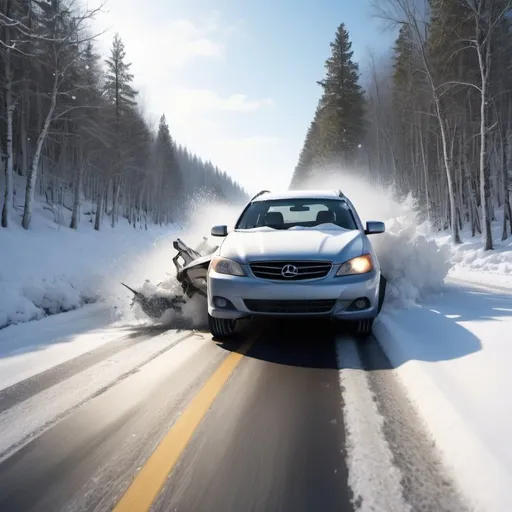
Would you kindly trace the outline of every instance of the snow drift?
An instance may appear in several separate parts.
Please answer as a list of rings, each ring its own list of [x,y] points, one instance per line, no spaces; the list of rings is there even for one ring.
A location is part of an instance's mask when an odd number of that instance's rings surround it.
[[[478,234],[472,237],[468,226],[461,233],[463,243],[459,245],[452,244],[450,235],[445,232],[437,233],[433,235],[440,245],[444,246],[451,253],[450,258],[452,265],[449,276],[474,282],[478,282],[485,285],[492,283],[497,286],[512,287],[512,236],[501,241],[503,226],[503,208],[495,208],[495,219],[491,224],[494,247],[492,251],[484,251],[483,246],[483,236]]]
[[[363,221],[380,220],[386,222],[386,233],[372,236],[371,240],[379,258],[383,273],[388,280],[387,295],[387,305],[410,306],[430,293],[438,291],[442,286],[451,266],[450,259],[451,254],[449,246],[438,244],[430,235],[430,225],[420,220],[415,202],[411,196],[398,200],[390,188],[381,187],[362,178],[347,174],[337,176],[326,171],[316,172],[317,177],[309,180],[303,186],[308,188],[339,189],[351,200]]]
[[[116,296],[120,293],[118,282],[136,263],[140,254],[152,249],[159,239],[177,229],[153,227],[147,231],[139,228],[135,229],[123,218],[113,230],[105,221],[100,232],[95,231],[86,214],[82,215],[78,231],[69,229],[69,212],[64,210],[61,224],[57,224],[54,218],[40,203],[36,203],[31,228],[26,232],[15,219],[10,229],[0,229],[0,328],[41,318],[45,316],[74,309],[103,298],[111,297],[112,291],[117,286]]]

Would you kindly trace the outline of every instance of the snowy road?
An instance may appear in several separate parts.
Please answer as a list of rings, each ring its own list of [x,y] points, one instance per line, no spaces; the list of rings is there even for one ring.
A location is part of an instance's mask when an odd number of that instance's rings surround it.
[[[0,511],[112,510],[117,502],[117,510],[193,511],[354,510],[464,510],[414,412],[377,341],[371,338],[360,344],[331,330],[330,324],[319,322],[263,322],[250,324],[238,341],[219,345],[206,333],[129,327],[128,334],[118,327],[93,349],[8,386],[0,392]]]

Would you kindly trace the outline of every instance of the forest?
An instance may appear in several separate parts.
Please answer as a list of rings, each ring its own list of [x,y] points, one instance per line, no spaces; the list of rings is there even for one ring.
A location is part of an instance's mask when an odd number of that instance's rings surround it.
[[[133,85],[134,78],[121,36],[115,33],[108,58],[102,59],[95,49],[96,34],[91,30],[91,22],[101,15],[101,8],[89,9],[84,2],[74,0],[0,0],[0,154],[4,170],[1,227],[6,228],[18,219],[26,230],[30,227],[36,196],[42,198],[47,209],[67,207],[71,213],[70,228],[78,229],[81,205],[92,204],[95,230],[99,230],[104,216],[114,228],[121,215],[134,226],[164,225],[184,218],[192,197],[202,193],[224,201],[237,202],[247,199],[247,193],[225,173],[209,162],[205,162],[174,140],[164,114],[155,133],[138,99],[138,94]]]
[[[511,0],[372,0],[372,14],[388,28],[395,31],[397,38],[388,60],[371,55],[368,74],[362,82],[359,63],[354,61],[348,28],[341,22],[330,46],[331,54],[325,63],[325,77],[319,81],[321,94],[291,181],[293,188],[305,186],[309,178],[328,172],[341,176],[345,173],[357,174],[378,185],[392,187],[399,198],[411,194],[415,199],[422,216],[438,230],[450,230],[453,243],[461,244],[461,231],[465,229],[473,236],[482,236],[485,251],[495,248],[491,226],[498,212],[502,212],[501,240],[508,239],[512,230],[511,190],[512,102],[512,61]]]

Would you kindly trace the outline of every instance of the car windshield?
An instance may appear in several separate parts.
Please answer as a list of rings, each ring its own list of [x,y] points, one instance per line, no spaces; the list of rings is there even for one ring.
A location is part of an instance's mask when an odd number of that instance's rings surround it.
[[[348,206],[344,201],[331,199],[278,199],[280,200],[257,201],[250,204],[243,213],[235,228],[240,230],[268,227],[275,229],[289,229],[295,227],[313,227],[325,224],[331,224],[349,230],[358,229],[355,220]]]

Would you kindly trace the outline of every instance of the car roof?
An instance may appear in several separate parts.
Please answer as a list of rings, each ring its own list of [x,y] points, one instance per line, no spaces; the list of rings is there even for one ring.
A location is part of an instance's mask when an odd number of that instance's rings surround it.
[[[340,199],[342,196],[339,191],[333,190],[309,190],[288,190],[280,192],[272,192],[266,191],[262,192],[253,198],[252,202],[287,199]]]

